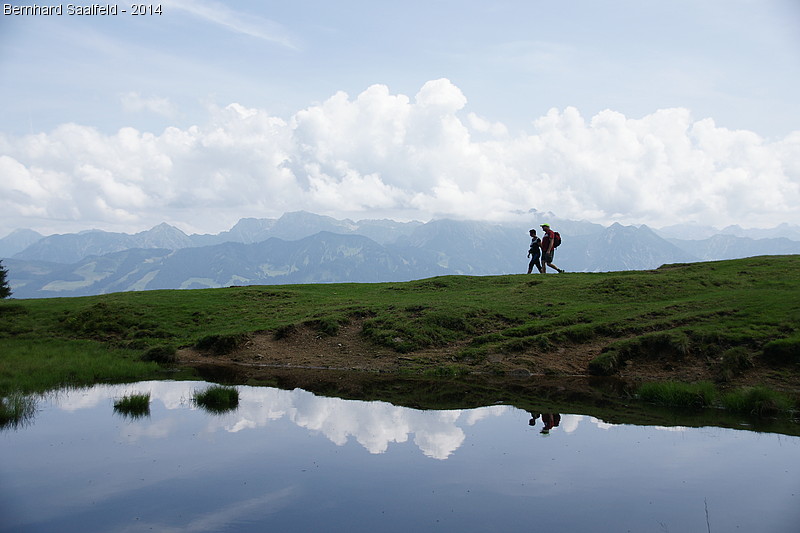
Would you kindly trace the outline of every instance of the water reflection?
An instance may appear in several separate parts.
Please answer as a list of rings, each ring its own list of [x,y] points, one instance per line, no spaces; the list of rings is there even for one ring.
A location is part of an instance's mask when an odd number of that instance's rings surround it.
[[[425,456],[442,460],[447,458],[463,444],[465,435],[461,425],[472,426],[484,418],[501,416],[512,407],[501,405],[465,410],[437,411],[421,411],[393,405],[385,402],[363,402],[318,396],[300,389],[289,391],[271,388],[238,387],[240,400],[238,407],[207,420],[203,433],[210,434],[219,431],[234,433],[250,429],[261,428],[281,419],[285,419],[302,428],[320,433],[336,445],[343,447],[351,438],[372,454],[384,454],[392,443],[404,443],[411,440]],[[150,394],[151,404],[160,402],[167,411],[203,409],[192,400],[198,391],[206,386],[195,382],[177,382],[156,381],[139,384],[134,392],[127,386],[97,386],[90,389],[62,392],[53,408],[70,412],[94,407],[107,403],[109,398],[137,394]],[[170,438],[168,428],[177,426],[164,420],[156,421],[145,420],[130,429],[129,437],[133,439],[143,437]]]
[[[542,421],[542,426],[541,433],[545,435],[549,434],[550,430],[560,425],[561,421],[561,415],[557,413],[544,413],[541,415]],[[531,418],[529,421],[529,426],[536,426],[536,421],[540,415],[536,413],[531,413]]]
[[[218,415],[200,409],[192,399],[207,383],[158,381],[66,391],[41,399],[36,419],[29,426],[0,433],[0,531],[349,531],[697,531],[753,531],[795,531],[800,518],[800,438],[718,428],[651,427],[608,424],[592,416],[544,411],[528,412],[504,405],[458,410],[422,411],[380,402],[364,402],[317,396],[305,391],[238,386],[238,408]],[[137,394],[149,394],[150,416],[136,419],[115,415],[114,401]]]
[[[0,397],[0,430],[5,428],[16,429],[20,429],[32,423],[37,407],[37,400],[35,397],[17,393],[13,393],[7,397]]]

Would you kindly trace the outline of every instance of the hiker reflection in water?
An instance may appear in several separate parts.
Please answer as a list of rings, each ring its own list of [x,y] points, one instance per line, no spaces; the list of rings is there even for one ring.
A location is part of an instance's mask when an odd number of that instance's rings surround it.
[[[560,414],[556,413],[544,413],[540,416],[542,416],[543,427],[540,433],[545,434],[549,434],[550,430],[555,427],[559,426],[561,418]],[[531,413],[532,417],[529,421],[529,426],[535,426],[537,420],[540,414]]]

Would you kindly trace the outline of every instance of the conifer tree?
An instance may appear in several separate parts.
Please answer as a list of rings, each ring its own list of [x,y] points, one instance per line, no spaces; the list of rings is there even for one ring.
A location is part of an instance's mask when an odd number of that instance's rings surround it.
[[[11,296],[12,292],[8,284],[7,279],[7,274],[8,272],[4,266],[2,265],[2,261],[0,261],[0,299],[7,298]]]

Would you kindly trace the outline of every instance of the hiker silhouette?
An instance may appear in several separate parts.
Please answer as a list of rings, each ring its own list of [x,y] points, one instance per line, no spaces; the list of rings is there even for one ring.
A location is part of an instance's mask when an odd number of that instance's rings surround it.
[[[561,415],[557,413],[541,413],[543,427],[539,433],[545,434],[549,434],[550,430],[560,425]],[[531,413],[532,418],[528,421],[530,426],[536,426],[536,421],[540,415],[535,413]]]

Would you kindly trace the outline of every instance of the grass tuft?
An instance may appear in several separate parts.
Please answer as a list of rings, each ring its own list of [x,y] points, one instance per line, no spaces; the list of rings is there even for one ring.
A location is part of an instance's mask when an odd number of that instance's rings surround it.
[[[638,392],[639,397],[643,400],[660,405],[676,407],[707,407],[712,405],[716,398],[716,390],[713,384],[709,382],[688,383],[672,382],[664,382],[660,383],[647,383],[640,386]]]
[[[196,404],[207,411],[215,414],[219,414],[234,410],[238,407],[239,395],[237,388],[215,385],[201,391],[195,391],[193,399]]]
[[[145,417],[150,415],[150,392],[146,393],[137,393],[124,396],[114,401],[114,411],[128,418],[135,419]]]
[[[750,368],[754,366],[752,353],[746,347],[738,346],[727,350],[722,354],[719,369],[719,381],[728,381]]]
[[[600,354],[589,362],[588,369],[590,374],[598,376],[609,376],[614,374],[618,371],[620,364],[620,354],[615,350],[610,350]]]
[[[204,351],[208,351],[218,355],[222,355],[230,353],[242,346],[247,341],[248,336],[244,334],[211,334],[203,337],[195,343],[195,347],[200,350]]]
[[[725,408],[731,411],[752,414],[760,416],[769,416],[788,411],[793,408],[793,403],[791,399],[785,395],[763,386],[755,386],[757,387],[744,388],[724,394],[722,398],[722,403]]]
[[[34,397],[18,393],[14,393],[6,397],[0,399],[0,429],[10,427],[17,429],[27,424],[32,420],[36,410],[36,401]]]
[[[175,347],[166,345],[161,345],[148,348],[142,355],[141,358],[144,361],[150,361],[162,364],[172,364],[176,362],[176,353],[177,351]]]
[[[796,364],[800,363],[800,334],[792,337],[774,340],[765,344],[763,351],[765,359],[771,363],[778,365]]]

